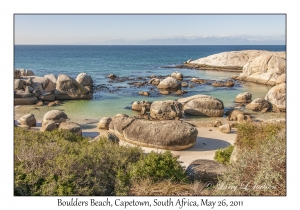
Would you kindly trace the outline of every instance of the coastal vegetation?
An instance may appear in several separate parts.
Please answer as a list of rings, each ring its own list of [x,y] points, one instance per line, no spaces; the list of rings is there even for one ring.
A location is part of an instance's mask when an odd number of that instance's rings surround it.
[[[237,138],[235,146],[238,148],[235,161],[228,161],[232,147],[217,152],[216,156],[219,161],[226,163],[226,170],[216,185],[212,186],[199,180],[191,181],[185,172],[185,168],[180,163],[177,158],[169,151],[162,153],[151,152],[145,155],[140,147],[123,146],[108,141],[104,138],[91,142],[89,138],[79,136],[66,130],[55,130],[51,132],[38,132],[15,127],[14,135],[14,195],[57,195],[61,196],[66,195],[148,195],[179,195],[183,196],[196,195],[286,195],[286,143],[285,124],[275,122],[267,123],[244,122],[237,125]]]
[[[234,147],[235,146],[231,145],[225,148],[218,149],[215,153],[214,159],[218,162],[225,164],[228,164],[230,162],[230,158]]]

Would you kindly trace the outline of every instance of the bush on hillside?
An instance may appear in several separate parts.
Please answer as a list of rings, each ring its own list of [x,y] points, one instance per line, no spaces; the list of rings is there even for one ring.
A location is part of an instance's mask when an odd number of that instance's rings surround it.
[[[228,165],[228,169],[220,179],[217,187],[215,188],[214,195],[250,195],[255,196],[262,195],[266,196],[281,195],[286,195],[286,130],[284,124],[274,123],[251,123],[247,122],[240,125],[237,132],[237,138],[236,147],[238,144],[239,151],[237,155],[236,161]],[[230,186],[230,189],[225,187]]]
[[[21,128],[15,128],[14,139],[14,174],[15,178],[14,189],[14,195],[48,195],[55,196],[104,195],[108,196],[115,195],[128,195],[131,185],[137,180],[148,178],[152,179],[156,181],[167,180],[177,181],[185,179],[184,169],[170,151],[163,153],[151,153],[145,156],[139,147],[127,147],[112,143],[103,138],[98,141],[89,142],[88,138],[82,137],[65,130],[46,132],[27,131]]]
[[[111,143],[102,138],[99,141],[91,142],[86,138],[78,136],[68,131],[37,132],[33,131],[29,131],[19,128],[15,128],[14,143],[14,174],[15,178],[14,189],[14,195],[53,195],[64,196],[68,195],[72,196],[77,195],[116,195],[120,189],[118,185],[118,174],[127,172],[129,164],[138,161],[143,154],[141,149],[137,147],[126,147]]]
[[[184,167],[182,167],[176,157],[174,157],[170,151],[166,151],[162,153],[156,153],[152,151],[137,162],[136,164],[132,166],[131,173],[130,172],[131,179],[140,179],[149,178],[154,181],[160,181],[164,179],[167,179],[171,181],[187,181],[187,177],[186,176]]]

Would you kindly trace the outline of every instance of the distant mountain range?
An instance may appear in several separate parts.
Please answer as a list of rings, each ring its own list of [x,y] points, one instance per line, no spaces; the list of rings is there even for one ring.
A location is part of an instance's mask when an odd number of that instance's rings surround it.
[[[111,40],[100,43],[99,44],[122,45],[177,45],[285,45],[285,39],[273,39],[267,38],[259,40],[252,39],[241,37],[223,36],[219,37],[211,37],[189,38],[165,38],[159,39],[139,40],[135,40],[127,41],[123,39],[119,39]]]

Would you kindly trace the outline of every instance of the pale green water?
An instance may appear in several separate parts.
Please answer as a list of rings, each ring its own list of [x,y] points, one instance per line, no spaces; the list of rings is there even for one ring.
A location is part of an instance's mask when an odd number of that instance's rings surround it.
[[[148,101],[169,100],[179,99],[179,96],[167,95],[169,96],[148,97],[136,95],[119,93],[100,93],[100,99],[84,100],[74,100],[64,101],[62,105],[54,107],[50,107],[46,106],[38,107],[34,105],[20,106],[15,107],[15,119],[19,119],[23,115],[29,113],[34,114],[37,120],[41,121],[45,113],[51,110],[58,109],[63,111],[67,114],[71,121],[77,122],[83,124],[94,121],[94,122],[98,121],[103,117],[110,117],[114,116],[118,113],[126,114],[130,116],[134,116],[138,113],[129,109],[133,101],[148,100]],[[180,97],[186,97],[191,95],[202,94],[210,95],[223,101],[226,110],[235,106],[233,101],[238,94],[244,92],[250,92],[252,95],[252,99],[259,98],[264,98],[266,94],[272,86],[269,86],[252,83],[243,83],[237,88],[224,88],[222,89],[213,87],[209,85],[202,86],[192,92],[185,95],[181,95]],[[264,113],[266,114],[251,112],[254,117],[266,119],[273,118],[284,118],[286,114],[268,113]],[[192,117],[188,116],[189,119],[206,122],[205,121],[213,120],[213,118],[201,117]]]

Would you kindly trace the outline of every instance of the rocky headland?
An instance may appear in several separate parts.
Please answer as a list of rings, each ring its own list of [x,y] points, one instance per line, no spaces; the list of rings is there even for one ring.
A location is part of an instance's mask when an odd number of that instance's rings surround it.
[[[259,50],[244,50],[242,51],[235,51],[219,53],[195,60],[186,61],[183,65],[179,65],[178,68],[189,68],[203,70],[216,70],[227,71],[240,72],[240,74],[232,78],[242,81],[254,82],[264,84],[272,85],[276,85],[276,81],[281,75],[286,73],[286,52],[274,52]]]

